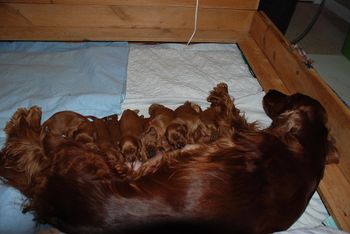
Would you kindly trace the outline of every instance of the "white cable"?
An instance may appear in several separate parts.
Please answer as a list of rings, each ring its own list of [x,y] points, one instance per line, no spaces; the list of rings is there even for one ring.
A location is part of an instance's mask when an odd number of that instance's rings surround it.
[[[199,4],[199,0],[196,0],[196,5],[195,14],[194,29],[194,30],[189,40],[188,41],[186,46],[188,46],[191,42],[196,33],[197,29],[198,12]]]

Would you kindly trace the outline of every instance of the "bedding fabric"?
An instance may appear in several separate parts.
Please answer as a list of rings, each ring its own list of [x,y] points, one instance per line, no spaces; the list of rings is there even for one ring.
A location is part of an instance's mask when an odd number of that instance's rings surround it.
[[[206,98],[210,90],[219,82],[227,82],[230,94],[235,100],[236,106],[245,114],[249,121],[258,121],[261,127],[267,127],[271,121],[264,113],[261,102],[264,94],[258,82],[251,74],[249,68],[242,58],[240,51],[236,45],[198,44],[187,46],[176,44],[162,44],[158,45],[131,45],[129,54],[127,74],[126,97],[121,109],[139,109],[141,114],[147,116],[149,104],[158,103],[174,108],[185,101],[189,100],[198,104],[204,108],[208,106]],[[3,192],[4,199],[0,196],[0,201],[6,203],[0,207],[0,233],[35,233],[33,224],[30,220],[31,215],[24,215],[19,212],[24,198],[12,189],[0,185]],[[329,216],[319,196],[316,192],[303,215],[289,230],[281,233],[322,233],[341,233],[339,230],[322,227],[322,222]],[[96,108],[97,115],[104,115],[104,111]],[[7,215],[14,218],[1,218]],[[57,106],[63,110],[66,106]],[[17,229],[11,229],[17,226],[22,226]],[[78,111],[80,107],[76,107]]]
[[[64,43],[48,42],[2,42],[0,46],[0,127],[3,128],[16,109],[20,107],[40,106],[43,111],[43,121],[57,111],[72,110],[87,115],[103,116],[121,112],[121,103],[125,96],[126,72],[129,48],[127,43],[109,42]],[[1,131],[0,137],[4,137],[3,131]]]
[[[72,110],[87,115],[104,116],[116,113],[119,114],[121,110],[121,103],[125,96],[126,74],[129,48],[128,43],[120,42],[101,42],[67,43],[45,42],[0,42],[0,126],[2,130],[18,107],[29,107],[35,104],[43,109],[43,121],[56,112],[64,110]],[[22,214],[21,209],[25,198],[16,190],[0,184],[0,233],[6,233],[27,234],[36,232],[36,228],[31,214]],[[4,132],[0,130],[0,146],[2,147],[5,140]]]

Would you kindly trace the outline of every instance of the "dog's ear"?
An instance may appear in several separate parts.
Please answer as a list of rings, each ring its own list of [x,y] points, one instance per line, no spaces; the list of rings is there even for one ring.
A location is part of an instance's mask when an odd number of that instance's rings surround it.
[[[269,117],[272,118],[272,119],[280,114],[285,111],[288,106],[289,98],[290,97],[276,90],[269,90],[263,99],[263,106],[264,110]]]
[[[340,156],[338,151],[333,140],[330,140],[328,143],[326,150],[326,164],[338,164],[340,160]]]
[[[150,136],[151,137],[152,137],[157,140],[158,140],[158,134],[155,128],[154,127],[150,127],[146,132],[146,134]]]

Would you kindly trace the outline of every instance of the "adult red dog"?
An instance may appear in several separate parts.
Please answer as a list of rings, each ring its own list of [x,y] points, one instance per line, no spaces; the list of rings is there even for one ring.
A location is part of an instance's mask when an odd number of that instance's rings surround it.
[[[322,178],[327,159],[336,154],[335,148],[330,140],[326,123],[326,112],[319,102],[307,96],[299,94],[288,96],[276,91],[269,91],[263,99],[264,110],[272,119],[272,125],[265,129],[259,129],[245,121],[230,99],[225,84],[219,84],[211,93],[208,100],[222,112],[221,118],[222,126],[228,123],[229,133],[209,144],[191,144],[177,150],[159,153],[137,168],[133,168],[126,177],[122,177],[106,163],[100,152],[91,150],[75,142],[65,143],[55,152],[45,155],[40,146],[40,128],[37,121],[40,114],[33,114],[36,110],[19,110],[6,127],[7,141],[1,155],[1,175],[7,183],[21,190],[30,200],[28,209],[33,211],[38,222],[48,223],[67,233],[152,233],[159,231],[170,233],[181,233],[195,230],[204,233],[269,233],[286,229],[294,223],[304,210]],[[115,167],[122,168],[122,164]]]

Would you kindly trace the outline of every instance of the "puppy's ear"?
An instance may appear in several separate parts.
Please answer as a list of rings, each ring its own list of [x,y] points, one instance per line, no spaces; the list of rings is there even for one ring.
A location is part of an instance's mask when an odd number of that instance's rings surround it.
[[[263,106],[264,110],[269,117],[272,118],[276,117],[277,116],[286,110],[288,106],[289,96],[286,95],[276,90],[269,90],[267,94],[264,96],[263,101]]]

